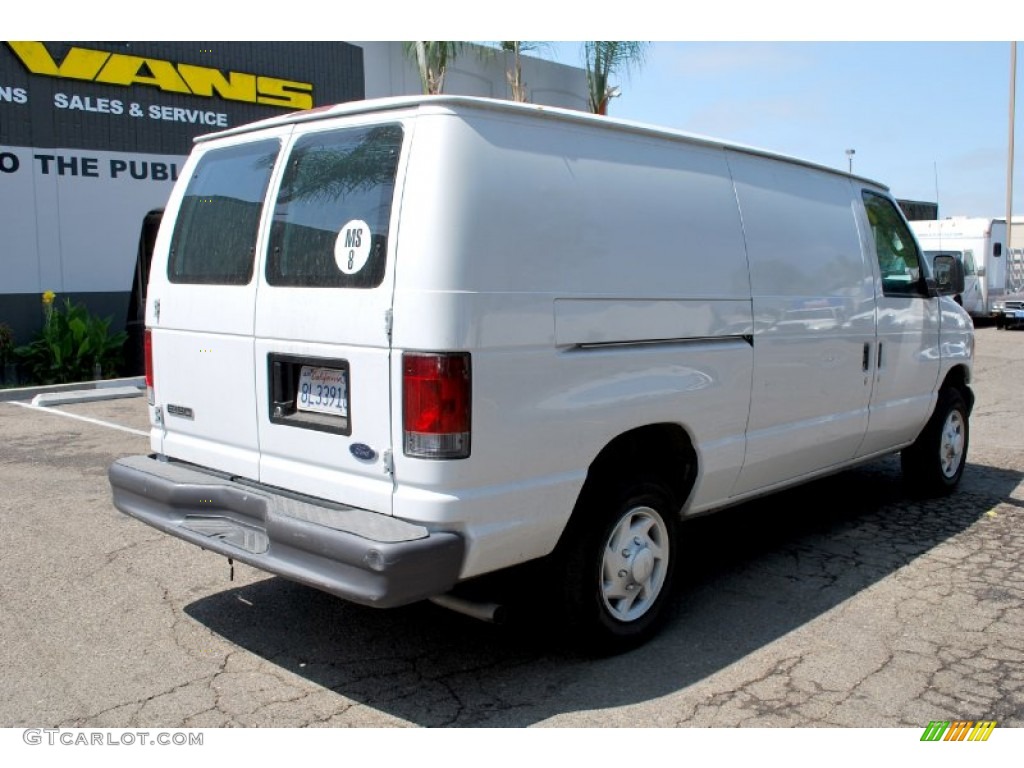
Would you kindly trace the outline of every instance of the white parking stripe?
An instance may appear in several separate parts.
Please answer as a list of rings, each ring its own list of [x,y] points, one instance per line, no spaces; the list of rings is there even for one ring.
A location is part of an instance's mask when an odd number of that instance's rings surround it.
[[[109,422],[97,419],[63,411],[53,407],[42,407],[34,406],[28,403],[9,401],[8,404],[42,412],[50,413],[118,430],[145,437],[149,437],[149,432],[135,429]]]

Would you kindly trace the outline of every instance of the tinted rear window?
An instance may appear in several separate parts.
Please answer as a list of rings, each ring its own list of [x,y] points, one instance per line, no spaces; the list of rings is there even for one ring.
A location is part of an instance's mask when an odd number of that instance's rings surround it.
[[[297,141],[288,161],[274,213],[266,272],[268,283],[279,286],[372,288],[381,284],[386,264],[387,239],[403,130],[398,124],[336,130],[306,135]]]
[[[274,161],[280,146],[278,140],[267,140],[245,145],[209,151],[201,158],[189,183],[175,224],[168,267],[168,278],[173,283],[244,285],[251,280],[260,215]]]

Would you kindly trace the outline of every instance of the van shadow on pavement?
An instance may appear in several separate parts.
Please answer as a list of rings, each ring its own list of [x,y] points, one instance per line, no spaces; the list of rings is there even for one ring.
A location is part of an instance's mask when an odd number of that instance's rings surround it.
[[[189,616],[232,642],[282,668],[365,706],[422,726],[524,726],[564,713],[621,706],[651,700],[680,690],[722,670],[861,592],[970,526],[999,503],[1023,504],[1009,497],[1024,473],[971,463],[959,492],[945,499],[921,501],[908,497],[900,479],[897,459],[880,462],[684,524],[679,589],[668,623],[654,642],[613,659],[590,659],[564,649],[548,627],[519,620],[503,626],[488,625],[425,603],[389,611],[360,607],[276,577],[212,595],[185,607]],[[532,598],[541,607],[548,598],[542,587],[534,586]]]

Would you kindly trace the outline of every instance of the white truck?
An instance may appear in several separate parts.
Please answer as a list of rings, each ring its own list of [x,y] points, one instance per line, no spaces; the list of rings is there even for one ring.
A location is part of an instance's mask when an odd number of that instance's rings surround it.
[[[948,256],[927,264],[886,187],[842,172],[727,143],[570,111],[464,97],[411,97],[324,107],[198,139],[169,202],[156,244],[145,313],[152,454],[119,459],[109,471],[115,505],[123,512],[201,547],[362,604],[387,607],[430,598],[473,614],[490,610],[458,593],[461,582],[532,561],[547,573],[531,602],[553,609],[585,645],[616,651],[649,638],[663,618],[679,556],[677,538],[680,521],[899,451],[908,480],[926,493],[950,493],[967,463],[974,326],[952,297],[964,284],[959,262]]]
[[[961,300],[964,307],[973,318],[997,318],[996,305],[1006,292],[1008,275],[1007,229],[1005,219],[959,216],[939,220],[913,221],[910,224],[927,258],[940,254],[953,255],[964,263],[965,285]]]

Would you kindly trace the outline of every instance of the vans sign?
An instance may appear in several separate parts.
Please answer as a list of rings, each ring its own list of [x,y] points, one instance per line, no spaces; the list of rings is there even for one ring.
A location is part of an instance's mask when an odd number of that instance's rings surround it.
[[[313,84],[274,77],[221,69],[200,65],[74,46],[58,62],[41,41],[13,41],[6,43],[28,72],[37,75],[120,86],[147,85],[166,92],[238,101],[297,110],[308,109],[313,106]]]

